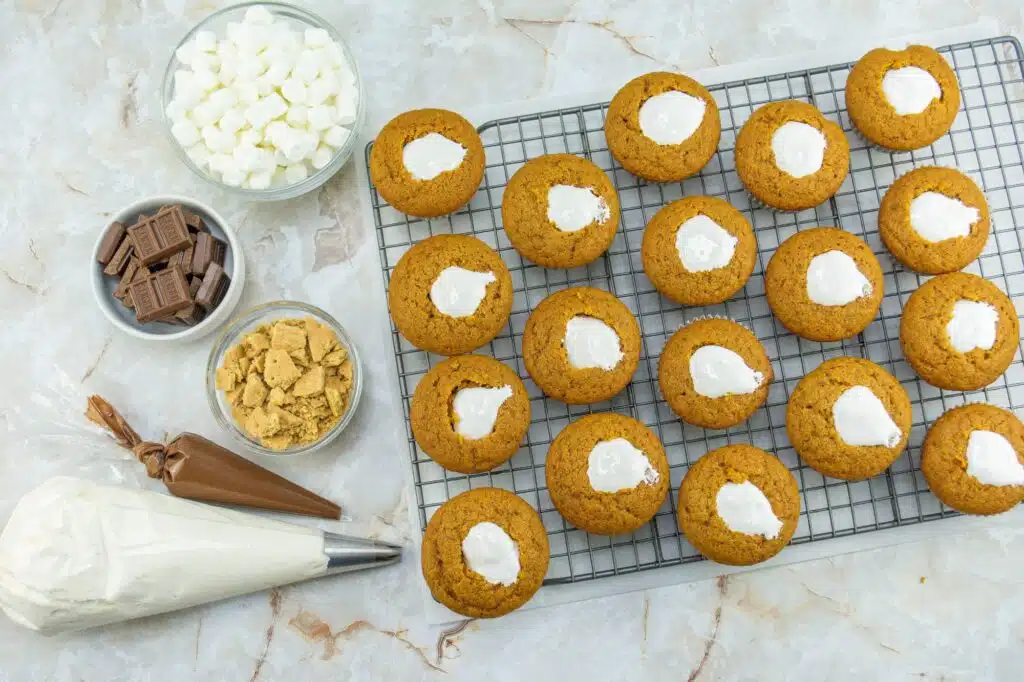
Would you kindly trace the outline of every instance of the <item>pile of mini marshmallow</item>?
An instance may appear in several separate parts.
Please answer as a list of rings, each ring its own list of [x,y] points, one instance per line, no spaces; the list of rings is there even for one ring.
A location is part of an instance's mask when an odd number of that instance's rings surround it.
[[[166,113],[171,123],[171,133],[199,168],[228,185],[256,189],[296,184],[330,163],[351,134],[349,127],[356,121],[359,92],[354,73],[341,48],[323,28],[306,28],[302,33],[261,6],[248,9],[242,22],[228,23],[223,40],[210,31],[199,31],[175,53],[182,67],[175,72],[173,96]]]

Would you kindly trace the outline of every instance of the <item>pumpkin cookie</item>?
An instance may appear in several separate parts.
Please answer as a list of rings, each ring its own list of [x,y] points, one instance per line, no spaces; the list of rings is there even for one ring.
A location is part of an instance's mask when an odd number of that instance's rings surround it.
[[[608,176],[597,166],[588,160],[569,154],[551,154],[530,160],[513,175],[505,188],[501,208],[504,229],[513,247],[526,258],[545,267],[569,268],[584,265],[596,259],[607,250],[614,240],[619,220],[619,201],[614,187]]]
[[[944,58],[932,48],[920,45],[912,45],[900,51],[877,48],[867,53],[852,67],[846,82],[846,104],[853,124],[868,141],[890,150],[912,150],[927,146],[949,131],[960,105],[960,94],[955,73]]]
[[[882,198],[878,219],[880,236],[892,255],[907,267],[926,274],[939,274],[960,270],[976,259],[985,247],[989,232],[989,213],[984,194],[969,177],[955,169],[939,167],[921,167],[898,178]]]
[[[631,380],[639,361],[640,337],[639,325],[630,310],[613,295],[605,291],[588,287],[577,287],[559,291],[542,300],[528,318],[524,331],[522,352],[527,372],[546,395],[570,404],[592,403],[608,399],[620,392]]]
[[[463,355],[439,363],[419,380],[412,400],[410,417],[411,427],[417,444],[435,461],[448,470],[469,474],[490,470],[507,460],[517,451],[529,427],[531,414],[529,398],[520,377],[506,365],[492,358],[475,355]]]
[[[457,495],[435,511],[424,532],[421,559],[422,572],[433,597],[451,610],[470,618],[491,618],[509,613],[527,602],[540,587],[546,574],[549,560],[549,543],[541,519],[531,506],[513,493],[498,488],[477,488]]]
[[[642,244],[642,261],[645,272],[661,294],[680,304],[697,306],[716,304],[727,300],[746,284],[753,270],[757,257],[757,244],[750,222],[725,200],[704,196],[681,198],[661,208],[646,226]]]
[[[849,146],[841,127],[823,116],[818,109],[808,103],[793,100],[766,104],[755,111],[742,127],[736,139],[735,160],[738,174],[745,187],[755,199],[770,207],[785,211],[799,211],[817,206],[835,195],[846,177],[849,164]]]
[[[778,459],[755,447],[745,444],[733,444],[708,452],[689,468],[679,490],[678,513],[679,528],[694,547],[713,561],[731,565],[751,565],[767,560],[781,551],[790,541],[797,527],[800,509],[799,492],[796,480]]]
[[[856,236],[837,228],[814,228],[796,233],[784,241],[773,255],[766,270],[765,285],[768,303],[778,320],[794,334],[815,341],[835,341],[851,337],[862,331],[874,320],[883,299],[883,277],[880,264],[866,243]]]
[[[455,112],[438,109],[421,109],[406,112],[395,117],[382,128],[372,147],[369,166],[372,182],[381,196],[397,210],[415,217],[435,217],[449,214],[468,202],[475,193],[483,177],[485,158],[481,138],[472,124]]]
[[[658,437],[638,420],[612,412],[585,416],[565,427],[556,437],[549,448],[545,468],[546,483],[553,503],[563,517],[579,529],[601,535],[617,535],[635,531],[654,517],[667,495],[670,475],[668,461]]]
[[[723,429],[743,422],[766,400],[774,376],[771,364],[757,338],[746,328],[728,319],[708,318],[697,320],[676,331],[667,343],[659,360],[659,383],[663,396],[675,413],[685,422],[707,428]]]
[[[389,305],[392,318],[399,332],[417,348],[449,356],[470,352],[494,338],[508,320],[513,300],[512,280],[509,272],[501,258],[495,251],[476,238],[462,235],[436,235],[416,244],[402,256],[390,277]]]
[[[1012,412],[988,404],[971,404],[949,410],[935,422],[926,435],[921,454],[921,468],[931,490],[943,503],[963,513],[988,515],[1008,511],[1024,499],[1024,425]]]
[[[965,273],[952,273],[937,276],[924,284],[909,297],[900,320],[900,341],[906,361],[929,384],[948,390],[973,390],[986,387],[1006,371],[1019,347],[1019,321],[1012,301],[992,283],[976,275]]]
[[[842,357],[825,361],[801,380],[792,392],[787,408],[786,419],[787,434],[795,450],[808,465],[825,476],[848,480],[861,480],[880,474],[897,459],[907,444],[911,427],[912,413],[909,397],[898,380],[875,363],[860,358]]]
[[[626,170],[642,178],[656,182],[677,182],[699,172],[714,155],[720,138],[721,126],[718,107],[711,93],[696,81],[684,75],[665,72],[653,72],[635,78],[620,89],[609,105],[605,125],[605,134],[610,152]]]

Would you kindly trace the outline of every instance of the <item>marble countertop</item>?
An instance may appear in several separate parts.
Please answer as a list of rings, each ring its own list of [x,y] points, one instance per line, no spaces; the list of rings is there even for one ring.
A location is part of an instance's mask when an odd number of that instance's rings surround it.
[[[210,416],[202,390],[209,340],[186,346],[147,345],[116,332],[95,309],[86,281],[85,258],[105,217],[140,196],[163,192],[192,195],[214,206],[235,225],[246,250],[249,272],[242,307],[277,298],[305,300],[325,308],[348,326],[364,356],[368,379],[361,409],[351,427],[330,451],[273,468],[343,504],[347,519],[331,529],[408,542],[418,531],[408,523],[407,444],[398,406],[382,282],[372,227],[361,218],[361,185],[351,165],[320,190],[300,199],[268,205],[249,204],[217,191],[189,174],[163,136],[158,89],[168,52],[189,26],[224,3],[207,0],[13,0],[0,4],[0,83],[8,94],[2,117],[0,303],[5,329],[0,338],[0,448],[0,520],[26,490],[58,472],[149,486],[139,465],[85,429],[81,415],[86,395],[100,392],[149,438],[188,429],[227,441]],[[970,532],[882,549],[548,608],[522,611],[496,621],[466,621],[447,629],[428,625],[416,556],[393,568],[299,585],[102,630],[47,640],[0,619],[0,681],[356,680],[607,679],[1011,680],[1024,678],[1024,528],[993,520]],[[684,71],[810,50],[856,35],[885,38],[992,18],[1003,33],[1024,34],[1024,8],[1014,0],[917,1],[705,0],[431,0],[313,0],[303,3],[332,21],[349,41],[369,86],[369,126],[374,130],[395,111],[432,104],[461,109],[552,94],[583,93],[658,68]]]

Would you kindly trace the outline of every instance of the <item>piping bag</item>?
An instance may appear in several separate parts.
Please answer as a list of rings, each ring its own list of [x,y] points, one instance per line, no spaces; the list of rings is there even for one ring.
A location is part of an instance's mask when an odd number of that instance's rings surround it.
[[[167,444],[145,441],[110,404],[97,394],[88,399],[86,418],[110,431],[122,447],[132,450],[138,460],[144,464],[148,475],[161,480],[171,494],[184,498],[334,519],[340,519],[341,510],[338,505],[315,494],[215,443],[194,433],[182,433]]]
[[[401,546],[335,534],[221,507],[188,501],[151,491],[103,485],[76,478],[55,477],[21,497],[0,536],[0,607],[15,623],[47,635],[68,632],[171,611],[313,578],[392,564],[400,560]]]

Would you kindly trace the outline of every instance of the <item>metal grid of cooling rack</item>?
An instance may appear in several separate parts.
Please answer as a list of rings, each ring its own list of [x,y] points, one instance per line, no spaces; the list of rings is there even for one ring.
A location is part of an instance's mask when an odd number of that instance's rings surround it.
[[[983,400],[1019,411],[1024,410],[1024,367],[1019,350],[1005,375],[981,392],[966,393],[939,390],[919,380],[903,359],[898,336],[901,307],[923,279],[888,256],[877,231],[877,211],[881,197],[895,178],[913,167],[931,164],[955,166],[977,179],[990,204],[992,234],[981,257],[966,270],[990,279],[1013,298],[1019,314],[1024,308],[1024,269],[1020,240],[1024,217],[1024,63],[1020,43],[1009,36],[939,48],[957,73],[964,100],[950,133],[926,149],[895,155],[872,148],[855,134],[844,106],[844,87],[850,63],[711,86],[722,115],[722,138],[717,154],[699,175],[677,184],[648,184],[627,173],[610,157],[603,130],[607,104],[595,104],[490,121],[479,128],[486,152],[486,179],[468,206],[451,216],[428,221],[408,218],[389,207],[369,186],[385,283],[401,256],[413,243],[438,233],[473,234],[498,251],[512,273],[515,295],[510,322],[492,342],[480,350],[512,366],[525,381],[531,400],[532,420],[525,442],[513,458],[493,471],[469,476],[443,470],[417,447],[408,424],[411,397],[421,376],[442,357],[416,350],[392,328],[394,349],[405,413],[421,526],[445,500],[469,488],[496,486],[515,491],[539,512],[550,539],[551,557],[546,584],[572,582],[702,560],[678,530],[675,513],[678,486],[689,465],[707,451],[732,442],[750,442],[780,457],[799,481],[802,511],[793,543],[810,542],[943,518],[955,514],[931,495],[919,470],[919,452],[927,426],[947,409],[966,401]],[[548,444],[566,424],[584,413],[612,410],[631,415],[651,427],[664,443],[671,467],[672,494],[651,522],[632,535],[609,538],[588,535],[567,524],[555,509],[545,486],[544,465]],[[913,401],[913,426],[908,449],[887,472],[868,481],[848,482],[825,478],[799,461],[785,433],[785,406],[796,382],[825,359],[844,355],[865,357],[878,363],[899,378]],[[520,343],[526,318],[539,301],[556,290],[581,284],[613,291],[637,317],[644,337],[639,367],[630,386],[610,402],[572,407],[544,397],[525,372]],[[570,152],[592,160],[612,177],[621,202],[621,230],[606,255],[587,266],[569,270],[545,269],[520,258],[501,229],[500,201],[507,180],[528,159],[555,152]],[[792,336],[770,314],[764,291],[764,268],[778,244],[801,228],[834,224],[864,238],[879,258],[885,275],[885,295],[879,316],[861,335],[841,342],[815,343]],[[752,208],[735,171],[733,152],[736,134],[753,109],[771,100],[808,100],[845,128],[851,149],[850,173],[834,199],[814,209],[790,215]],[[685,195],[724,197],[751,219],[758,243],[758,263],[746,287],[725,305],[683,308],[660,297],[642,270],[640,252],[643,227],[660,207]],[[724,315],[751,328],[766,348],[776,376],[765,405],[744,424],[715,432],[682,424],[662,400],[657,384],[657,359],[669,335],[680,326],[702,315]]]

